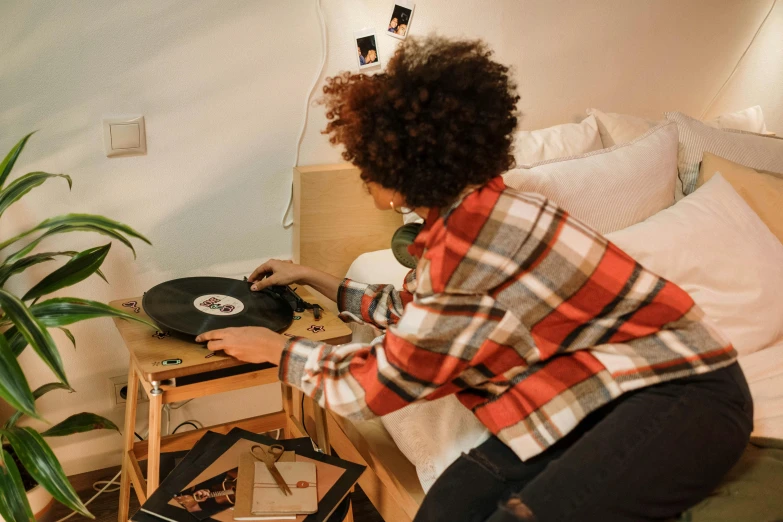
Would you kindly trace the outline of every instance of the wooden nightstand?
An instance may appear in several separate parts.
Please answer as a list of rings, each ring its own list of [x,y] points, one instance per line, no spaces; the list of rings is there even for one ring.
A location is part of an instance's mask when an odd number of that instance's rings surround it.
[[[282,429],[284,437],[303,437],[306,432],[303,426],[304,413],[301,406],[301,392],[283,384],[283,409],[277,412],[178,434],[161,437],[162,405],[270,383],[279,382],[277,365],[249,365],[224,354],[211,352],[201,345],[170,336],[139,323],[115,319],[115,324],[130,354],[125,421],[119,513],[119,522],[127,522],[128,516],[131,483],[141,504],[156,490],[159,484],[160,450],[176,451],[190,448],[208,430],[225,433],[236,427],[259,433]],[[310,309],[295,315],[299,318],[283,333],[335,344],[350,342],[351,330],[333,313],[323,309],[321,319],[316,322]],[[134,443],[134,436],[139,383],[149,398],[149,440]],[[315,443],[324,452],[330,452],[325,412],[307,397],[312,410],[315,426]],[[149,320],[141,305],[142,297],[136,297],[110,302],[111,306],[136,313]],[[296,292],[307,301],[313,302],[314,298],[302,286]],[[143,476],[138,462],[146,458],[148,462],[147,479]],[[176,362],[164,365],[164,361]]]

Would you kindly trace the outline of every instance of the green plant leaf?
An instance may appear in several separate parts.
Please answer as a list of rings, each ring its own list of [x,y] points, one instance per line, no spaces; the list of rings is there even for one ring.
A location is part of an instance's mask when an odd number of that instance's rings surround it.
[[[0,335],[0,396],[14,408],[34,417],[38,418],[35,408],[35,402],[33,394],[22,370],[5,337]]]
[[[18,330],[14,325],[9,328],[4,332],[4,336],[7,341],[10,348],[15,357],[19,356],[27,345],[27,341],[24,337]]]
[[[20,473],[12,457],[4,448],[0,454],[0,515],[5,521],[23,522],[21,521],[35,522],[34,516],[28,501],[22,481]]]
[[[61,382],[68,384],[57,347],[48,331],[38,321],[27,307],[14,295],[0,288],[0,307],[4,310],[6,317],[12,321],[18,330],[41,358],[50,368]]]
[[[0,434],[4,435],[10,442],[21,463],[34,479],[57,500],[69,508],[89,518],[94,518],[81,501],[68,480],[61,466],[52,450],[39,433],[30,428],[13,427],[8,429],[0,430]]]
[[[9,152],[1,164],[0,162],[0,188],[3,186],[9,175],[18,157],[24,148],[28,140],[36,131],[35,131],[22,138]]]
[[[3,265],[0,269],[0,286],[4,285],[7,280],[13,275],[21,272],[25,270],[29,267],[44,262],[54,260],[54,254],[49,252],[32,255],[21,259],[13,263]]]
[[[66,256],[72,258],[80,253],[73,251],[59,251],[57,252],[47,252],[31,255],[20,259],[12,263],[0,266],[0,288],[4,285],[10,277],[25,270],[31,266],[44,262],[53,260],[58,256]],[[96,270],[96,274],[108,283],[108,280],[100,270]]]
[[[62,331],[71,342],[75,350],[76,346],[76,342],[75,338],[69,329],[63,327],[58,328]]]
[[[111,421],[101,416],[91,413],[79,413],[71,416],[42,433],[41,436],[48,437],[62,436],[100,429],[112,429],[119,432],[119,428]]]
[[[132,251],[135,259],[136,253],[130,241],[122,235],[112,230],[95,226],[84,226],[80,225],[76,226],[67,225],[63,225],[49,230],[37,238],[20,250],[9,256],[3,263],[12,263],[26,255],[30,252],[43,240],[50,236],[62,233],[77,231],[90,232],[94,232],[102,234],[118,240],[124,244]]]
[[[70,189],[73,185],[70,176],[63,174],[52,174],[44,172],[36,171],[27,174],[13,181],[6,187],[0,191],[0,216],[10,206],[34,188],[41,185],[48,179],[56,177],[61,177],[67,180]]]
[[[155,329],[159,328],[155,324],[143,318],[136,314],[124,311],[99,302],[75,298],[64,297],[47,300],[30,307],[31,312],[43,327],[60,327],[84,320],[103,317],[117,317],[142,323]],[[3,333],[15,358],[19,356],[27,345],[27,341],[14,325]]]
[[[31,311],[42,325],[46,327],[58,327],[89,319],[101,317],[116,317],[136,321],[155,329],[159,328],[155,324],[134,313],[124,311],[103,303],[77,298],[63,297],[49,299],[31,307]]]
[[[36,389],[33,393],[34,400],[36,400],[45,394],[56,389],[70,390],[69,387],[59,382],[52,382],[44,385]],[[18,420],[22,416],[23,412],[17,411],[5,422],[5,429],[15,426]]]
[[[96,227],[97,229],[113,231],[115,235],[121,236],[130,247],[130,242],[121,235],[120,232],[139,239],[151,245],[149,240],[131,227],[102,216],[89,214],[66,214],[47,219],[42,222],[38,225],[7,240],[0,243],[0,250],[15,242],[37,231],[58,228],[65,226],[76,227]]]
[[[111,247],[111,243],[102,246],[93,248],[83,251],[76,255],[64,265],[48,275],[26,293],[22,298],[23,301],[34,299],[80,282],[96,272],[103,262]]]

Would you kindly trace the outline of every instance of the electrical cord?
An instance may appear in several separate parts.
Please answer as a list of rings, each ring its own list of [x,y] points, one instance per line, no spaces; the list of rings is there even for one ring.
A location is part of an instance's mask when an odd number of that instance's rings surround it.
[[[738,70],[739,66],[761,31],[775,7],[777,0],[773,0],[772,5],[745,49],[729,75],[701,114],[699,119],[703,120],[708,111],[711,109],[714,103]]]
[[[191,402],[194,399],[189,399],[187,400],[182,402],[169,404],[167,405],[169,408],[174,410],[179,409]]]
[[[201,429],[194,422],[190,421],[185,421],[181,423],[180,423],[177,427],[176,426],[172,432],[172,434],[178,433],[177,432],[180,428],[184,426],[189,425],[196,429],[196,430]]]
[[[105,482],[107,483],[99,491],[83,504],[86,506],[88,505],[104,492],[108,490],[109,486],[113,484],[120,485],[116,480],[121,476],[121,470],[110,480]],[[69,519],[78,513],[74,511],[66,516],[62,518],[57,520],[56,522],[62,522]],[[105,481],[99,481],[94,484],[97,484]]]
[[[305,103],[304,115],[299,135],[297,142],[294,166],[298,166],[301,147],[307,125],[308,118],[311,99],[321,77],[324,69],[327,55],[327,31],[321,4],[321,0],[316,0],[316,7],[319,21],[319,25],[321,40],[321,59],[317,75],[314,78]],[[281,218],[281,224],[285,229],[290,228],[293,224],[293,219],[287,222],[286,219],[291,209],[293,201],[293,184],[292,182],[286,208]]]

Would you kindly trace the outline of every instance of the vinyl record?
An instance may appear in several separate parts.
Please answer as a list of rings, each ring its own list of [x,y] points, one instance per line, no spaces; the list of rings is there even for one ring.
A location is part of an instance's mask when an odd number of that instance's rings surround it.
[[[293,321],[293,310],[282,296],[270,291],[252,292],[248,282],[232,279],[216,277],[192,277],[168,281],[151,288],[143,297],[143,309],[163,330],[194,337],[208,331],[231,327],[256,326],[265,327],[278,332],[285,330]]]

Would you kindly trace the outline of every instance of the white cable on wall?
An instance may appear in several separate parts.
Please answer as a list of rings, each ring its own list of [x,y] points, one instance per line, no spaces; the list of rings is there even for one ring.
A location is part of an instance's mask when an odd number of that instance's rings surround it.
[[[311,100],[324,69],[327,55],[327,37],[326,26],[321,5],[321,0],[316,0],[316,7],[318,16],[321,39],[321,49],[322,53],[317,75],[314,78],[305,103],[304,114],[297,144],[294,166],[299,164],[300,151],[306,128]],[[291,185],[288,203],[281,219],[281,223],[284,228],[289,228],[293,223],[293,219],[287,222],[286,219],[291,209],[293,201],[293,182]]]
[[[702,113],[699,119],[703,120],[708,111],[710,110],[715,102],[733,77],[737,71],[739,66],[761,31],[767,20],[773,11],[778,0],[773,0],[771,7],[759,26],[746,48],[735,65],[732,71],[711,100]]]

